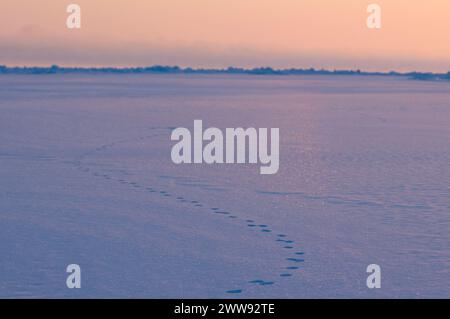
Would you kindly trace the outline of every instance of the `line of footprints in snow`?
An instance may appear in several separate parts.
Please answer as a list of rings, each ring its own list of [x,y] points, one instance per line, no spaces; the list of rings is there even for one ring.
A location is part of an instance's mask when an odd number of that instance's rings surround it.
[[[94,176],[108,180],[113,180],[125,185],[129,185],[137,189],[143,189],[166,198],[172,198],[181,203],[186,203],[192,205],[197,208],[208,209],[210,213],[230,218],[236,220],[244,221],[249,229],[253,229],[258,230],[269,235],[279,243],[282,249],[295,251],[291,256],[285,259],[289,263],[279,275],[279,277],[289,277],[293,276],[293,271],[300,269],[299,264],[305,261],[303,260],[304,252],[295,250],[294,241],[290,240],[285,234],[276,234],[265,224],[258,224],[255,220],[247,219],[242,219],[231,213],[218,207],[207,208],[200,202],[196,200],[190,200],[184,197],[174,195],[162,189],[156,189],[152,187],[147,187],[143,186],[138,183],[126,180],[122,178],[116,178],[109,175],[94,170],[86,166],[82,161],[90,156],[120,144],[132,142],[141,142],[147,139],[163,135],[161,134],[153,134],[130,139],[122,140],[103,145],[80,156],[73,162],[76,168],[84,172],[89,173]],[[248,281],[249,284],[253,284],[263,286],[273,285],[275,281],[267,281],[258,279]],[[227,294],[238,294],[242,293],[243,289],[226,290]],[[151,128],[154,130],[172,130],[172,128]]]

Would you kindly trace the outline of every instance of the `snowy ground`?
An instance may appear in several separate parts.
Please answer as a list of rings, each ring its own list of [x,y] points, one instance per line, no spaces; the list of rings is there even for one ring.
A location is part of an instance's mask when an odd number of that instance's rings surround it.
[[[301,77],[205,75],[2,75],[0,84],[0,297],[264,297],[287,298],[320,297],[450,297],[450,87],[448,83],[426,83],[391,77]],[[170,130],[175,127],[192,127],[194,119],[201,119],[207,127],[280,127],[280,171],[275,175],[259,175],[259,165],[174,165],[170,158]],[[382,267],[382,289],[370,290],[366,287],[366,266],[374,262]],[[78,263],[82,270],[82,289],[66,288],[66,265]]]

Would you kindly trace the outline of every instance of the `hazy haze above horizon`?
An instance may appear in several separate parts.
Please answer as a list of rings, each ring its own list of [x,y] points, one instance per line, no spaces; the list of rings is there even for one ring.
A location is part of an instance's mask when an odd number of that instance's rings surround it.
[[[136,66],[160,64],[199,67],[225,67],[229,66],[246,67],[269,66],[277,68],[299,67],[362,69],[370,71],[410,70],[446,72],[450,69],[450,2],[446,0],[430,0],[426,2],[415,0],[380,0],[376,1],[360,0],[348,0],[340,2],[333,0],[116,0],[74,0],[70,1],[50,0],[31,1],[21,0],[3,0],[0,4],[0,64],[13,65],[42,65],[57,64],[65,66]],[[66,29],[66,7],[71,3],[80,4],[82,11],[82,28],[78,30]],[[378,30],[367,29],[367,5],[374,2],[382,6],[382,28]]]

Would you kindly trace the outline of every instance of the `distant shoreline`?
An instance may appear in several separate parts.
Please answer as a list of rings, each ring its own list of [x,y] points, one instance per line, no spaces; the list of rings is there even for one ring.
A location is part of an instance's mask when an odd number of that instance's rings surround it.
[[[357,70],[332,70],[308,68],[306,69],[299,68],[281,69],[274,69],[270,67],[248,68],[241,68],[231,67],[223,69],[205,68],[184,68],[176,66],[165,66],[157,65],[146,67],[94,67],[62,67],[55,65],[48,67],[11,67],[0,65],[0,74],[64,74],[75,73],[79,74],[94,73],[133,74],[238,74],[261,75],[345,75],[386,76],[404,76],[415,80],[432,81],[450,81],[450,71],[446,73],[418,72],[399,72],[395,71],[385,72],[372,72]]]

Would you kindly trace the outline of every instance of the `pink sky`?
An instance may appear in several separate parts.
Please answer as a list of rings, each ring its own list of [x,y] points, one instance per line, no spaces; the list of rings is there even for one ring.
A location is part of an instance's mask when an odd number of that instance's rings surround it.
[[[130,66],[164,64],[199,67],[256,66],[291,67],[358,68],[368,70],[409,70],[450,71],[450,0],[380,0],[376,1],[358,0],[120,0],[38,0],[2,0],[0,4],[0,64],[15,65],[42,65],[55,64],[73,66]],[[65,23],[67,17],[66,6],[71,3],[80,4],[82,11],[82,28],[78,30],[67,30]],[[382,30],[369,30],[366,25],[368,4],[376,2],[382,7]]]

